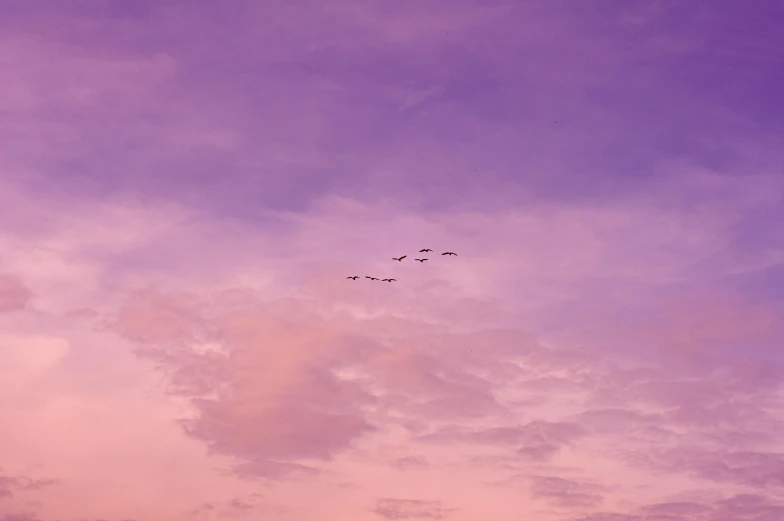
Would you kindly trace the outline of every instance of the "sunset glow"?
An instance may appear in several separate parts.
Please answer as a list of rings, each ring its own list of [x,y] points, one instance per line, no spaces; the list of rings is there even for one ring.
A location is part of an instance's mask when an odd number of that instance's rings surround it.
[[[324,0],[320,1],[8,0],[0,10],[0,521],[783,521],[784,502],[784,2],[649,0]]]

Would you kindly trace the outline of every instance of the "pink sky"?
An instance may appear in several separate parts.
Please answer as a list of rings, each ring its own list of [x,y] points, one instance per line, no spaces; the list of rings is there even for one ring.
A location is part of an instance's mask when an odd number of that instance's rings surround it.
[[[4,4],[0,9],[0,118],[0,409],[0,521],[385,521],[778,521],[784,518],[784,204],[781,38],[772,19],[784,17],[781,4],[760,2],[752,9],[721,0],[704,9],[695,2],[541,1],[256,2],[70,1]],[[422,247],[435,249],[425,264],[412,261]],[[396,278],[394,283],[370,282],[365,275]]]

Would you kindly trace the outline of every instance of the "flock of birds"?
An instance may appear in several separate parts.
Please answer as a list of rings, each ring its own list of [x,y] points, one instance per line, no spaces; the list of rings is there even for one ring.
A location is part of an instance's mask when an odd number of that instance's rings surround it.
[[[364,278],[374,281],[378,280],[390,282],[397,280],[393,278],[389,278],[379,279],[378,277],[366,276]],[[395,258],[393,256],[392,260],[395,260],[401,263],[403,259],[407,258],[407,255],[403,255],[403,256]],[[441,254],[443,256],[455,256],[458,254],[448,251]],[[425,253],[432,252],[432,249],[425,248],[420,250],[419,249],[419,253]],[[416,258],[415,261],[422,263],[430,259],[428,258]],[[356,280],[361,277],[355,275],[347,277],[348,279]]]

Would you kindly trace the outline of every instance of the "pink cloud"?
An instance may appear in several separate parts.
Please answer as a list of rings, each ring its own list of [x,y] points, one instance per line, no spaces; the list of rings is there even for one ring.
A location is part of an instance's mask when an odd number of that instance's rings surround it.
[[[654,451],[650,456],[650,464],[658,468],[665,468],[673,472],[685,472],[692,473],[710,481],[721,482],[728,482],[762,488],[767,487],[784,487],[784,453],[722,450],[708,450],[696,447],[680,447],[672,450]]]
[[[441,501],[432,501],[390,498],[382,498],[377,501],[376,505],[372,511],[382,517],[393,520],[404,519],[446,519],[454,509],[445,508]]]
[[[765,521],[778,519],[784,512],[784,506],[781,502],[755,494],[737,494],[704,502],[669,502],[650,504],[637,508],[635,513],[600,512],[573,519],[577,521],[690,521],[697,520],[720,521]]]
[[[35,479],[23,476],[16,476],[4,474],[0,474],[0,497],[12,497],[16,491],[37,491],[43,488],[57,484],[59,480],[51,479]]]
[[[495,427],[472,431],[447,427],[433,433],[419,436],[419,440],[438,444],[453,443],[505,446],[515,447],[518,456],[536,461],[547,461],[560,451],[561,447],[569,445],[588,434],[586,430],[577,423],[565,422],[552,422],[537,420],[520,425],[514,426]]]
[[[419,456],[407,456],[405,457],[397,458],[393,463],[396,467],[403,470],[410,469],[415,469],[429,466],[426,458]]]
[[[773,501],[763,496],[752,494],[741,494],[726,499],[720,502],[715,509],[714,516],[715,521],[731,521],[735,519],[749,519],[772,520],[784,515],[784,504],[777,501]]]
[[[21,513],[15,514],[1,514],[0,521],[41,521],[40,518],[33,514]]]
[[[186,312],[181,316],[174,311],[173,320],[181,321],[182,327],[172,331],[170,322],[156,323],[151,328],[146,322],[138,323],[135,307],[127,307],[120,315],[118,327],[131,336],[137,331],[161,331],[165,335],[152,338],[152,346],[161,338],[165,345],[152,355],[176,368],[174,383],[181,381],[194,397],[207,394],[214,388],[227,385],[226,391],[215,398],[197,398],[193,402],[200,412],[197,418],[184,422],[187,432],[207,442],[213,450],[260,462],[273,461],[281,458],[326,457],[374,427],[363,418],[362,407],[374,400],[356,384],[341,381],[331,374],[328,359],[322,363],[310,358],[310,350],[323,351],[326,356],[338,354],[340,348],[328,329],[315,327],[309,329],[295,328],[285,322],[262,314],[227,317],[217,333],[230,347],[229,355],[197,354],[173,347],[187,338],[188,325],[201,323],[201,319]],[[284,468],[264,463],[242,467],[246,470]],[[156,313],[156,301],[142,300],[142,307]],[[287,346],[279,353],[277,346]]]
[[[633,515],[614,513],[595,513],[584,517],[576,518],[575,521],[643,521],[643,518],[639,516]]]
[[[600,486],[577,482],[559,477],[545,476],[532,476],[531,481],[531,493],[534,498],[544,498],[556,506],[565,507],[593,508],[603,503],[602,493],[605,489]]]
[[[666,503],[660,503],[646,506],[641,508],[645,515],[652,516],[672,516],[678,518],[684,516],[691,516],[700,515],[710,510],[709,506],[703,504],[691,502],[668,502]]]
[[[780,521],[782,513],[784,423],[781,276],[784,258],[778,80],[776,16],[720,0],[708,15],[681,2],[654,2],[645,7],[556,2],[407,1],[241,2],[229,9],[217,2],[40,2],[0,2],[0,139],[0,515],[0,521],[150,520],[329,521],[364,518],[565,521]],[[397,278],[392,284],[345,280],[355,274]],[[423,246],[437,250],[425,265],[410,260]]]
[[[89,215],[83,230],[76,224],[46,232],[59,249],[24,255],[33,248],[18,248],[8,267],[40,297],[40,307],[2,316],[9,335],[2,342],[4,407],[14,419],[0,436],[0,446],[17,455],[14,469],[42,459],[50,466],[44,474],[63,478],[35,511],[44,520],[90,516],[174,519],[186,512],[203,521],[224,514],[249,519],[262,513],[273,519],[307,519],[317,515],[301,498],[334,517],[358,516],[378,498],[429,498],[433,500],[378,500],[375,513],[392,518],[445,517],[466,521],[491,511],[494,519],[610,519],[683,518],[699,514],[664,503],[687,502],[673,497],[677,491],[716,488],[719,499],[694,501],[705,513],[776,512],[782,412],[773,347],[778,331],[773,308],[735,298],[730,290],[712,290],[677,308],[678,296],[657,293],[658,283],[721,242],[720,225],[686,231],[713,237],[705,242],[661,235],[658,242],[675,244],[668,270],[645,258],[649,251],[614,259],[626,245],[611,233],[619,219],[643,225],[656,219],[655,209],[578,210],[543,206],[517,213],[419,215],[386,203],[378,208],[334,199],[291,218],[284,227],[265,232],[176,210],[105,205],[70,212]],[[676,309],[634,321],[622,316],[596,314],[590,329],[562,306],[565,300],[595,306],[597,287],[583,282],[631,261],[636,267],[625,274],[651,302]],[[459,261],[426,271],[401,264],[398,286],[346,281],[346,273],[383,271],[390,244],[447,242],[459,245]],[[351,253],[351,241],[383,225],[390,231],[385,241],[370,239],[367,252]],[[741,507],[719,502],[755,487],[766,502]],[[11,489],[9,512],[25,512],[22,494],[44,496],[43,491]],[[587,260],[568,259],[557,270],[552,263],[571,252],[575,238]],[[519,227],[531,235],[531,241],[502,242]],[[580,238],[588,229],[609,237],[596,243]],[[164,479],[182,487],[164,491],[151,483]],[[67,425],[55,441],[45,425]],[[541,226],[564,238],[560,243],[537,231]],[[265,497],[251,502],[252,487],[264,489]],[[414,240],[407,235],[421,225],[428,231]],[[116,239],[128,221],[128,243]],[[652,283],[635,273],[651,267]],[[743,342],[757,358],[744,358]],[[125,472],[107,471],[107,461]]]
[[[0,312],[9,312],[24,309],[30,301],[33,295],[29,288],[26,287],[18,277],[6,274],[0,274]]]

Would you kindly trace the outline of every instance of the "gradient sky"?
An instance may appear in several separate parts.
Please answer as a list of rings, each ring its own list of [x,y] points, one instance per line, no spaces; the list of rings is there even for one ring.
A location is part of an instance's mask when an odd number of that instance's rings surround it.
[[[0,8],[0,521],[781,521],[784,517],[784,2],[777,0],[254,0],[3,0]],[[459,253],[420,264],[410,260],[424,247]],[[397,278],[393,284],[345,278],[353,274]]]

